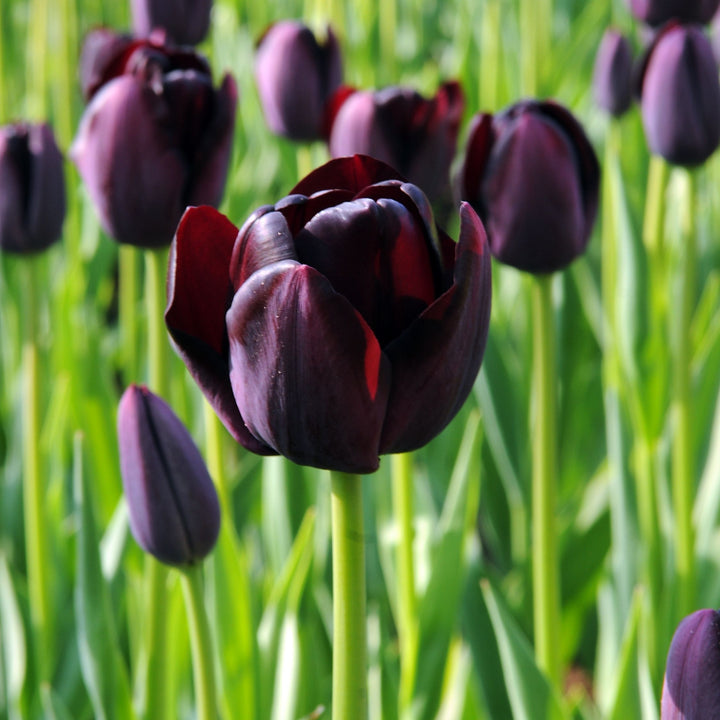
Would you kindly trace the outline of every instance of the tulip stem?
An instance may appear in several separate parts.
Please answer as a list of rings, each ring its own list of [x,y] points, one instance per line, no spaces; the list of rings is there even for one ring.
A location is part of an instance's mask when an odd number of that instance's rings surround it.
[[[121,361],[126,383],[137,381],[137,351],[136,340],[137,314],[136,310],[138,265],[137,264],[137,251],[135,247],[120,243],[118,251],[119,293],[119,315],[122,345],[122,354]]]
[[[559,607],[559,580],[555,518],[556,502],[556,381],[555,336],[552,297],[553,275],[533,276],[533,381],[534,397],[532,496],[533,538],[533,590],[535,651],[538,664],[555,687],[559,681],[560,612]]]
[[[207,463],[210,474],[216,485],[222,510],[225,517],[232,518],[229,491],[227,484],[227,477],[222,456],[222,438],[223,426],[210,404],[204,401],[204,410]]]
[[[156,394],[167,400],[168,388],[168,345],[167,334],[164,322],[164,311],[166,303],[166,280],[168,253],[167,247],[145,251],[146,269],[145,287],[146,291],[148,332],[148,346],[149,364],[148,373],[150,389]]]
[[[204,602],[202,564],[196,564],[182,570],[182,585],[189,625],[193,666],[193,674],[196,700],[197,720],[217,720],[218,716],[214,656],[210,625]]]
[[[367,647],[365,558],[363,518],[362,485],[362,476],[332,471],[331,476],[331,511],[333,562],[333,665],[332,720],[367,720]]]
[[[52,636],[50,629],[51,606],[48,583],[48,574],[52,565],[48,557],[47,522],[43,511],[45,494],[42,489],[39,440],[40,431],[39,386],[39,362],[37,342],[38,324],[38,277],[41,258],[25,257],[21,259],[25,275],[23,286],[25,290],[24,305],[25,313],[23,354],[24,388],[23,439],[23,500],[29,601],[33,640],[40,682],[49,680],[50,641]]]
[[[697,246],[695,214],[695,178],[692,171],[686,171],[684,175],[686,183],[686,201],[683,219],[683,239],[680,250],[677,302],[673,304],[673,377],[672,413],[674,421],[672,460],[672,494],[675,513],[675,564],[678,581],[679,598],[678,617],[684,617],[694,609],[695,586],[694,533],[692,522],[692,508],[695,489],[695,472],[692,449],[691,372],[691,352],[690,327],[692,318],[695,287],[695,268],[697,260]]]
[[[397,557],[397,619],[400,653],[400,715],[409,710],[413,695],[416,669],[418,645],[417,601],[415,589],[415,578],[413,548],[414,537],[413,518],[412,454],[408,453],[392,455],[392,478],[394,513],[399,526],[399,537]]]

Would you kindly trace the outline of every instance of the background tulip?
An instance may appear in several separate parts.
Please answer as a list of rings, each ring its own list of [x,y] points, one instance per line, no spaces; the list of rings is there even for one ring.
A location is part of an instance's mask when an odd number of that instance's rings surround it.
[[[641,70],[640,92],[643,123],[648,144],[651,150],[671,163],[690,166],[701,164],[711,156],[720,142],[720,85],[717,66],[710,41],[699,26],[673,24],[662,30],[647,50]]]
[[[490,263],[483,226],[470,206],[462,205],[460,238],[457,246],[436,227],[427,200],[418,187],[402,182],[391,168],[366,156],[334,160],[312,173],[278,204],[259,208],[238,232],[229,221],[209,208],[191,208],[185,213],[172,246],[166,321],[181,355],[213,406],[236,438],[251,451],[284,454],[295,462],[349,472],[369,472],[378,468],[378,454],[406,451],[424,445],[447,425],[466,399],[480,366],[488,329],[490,302]]]
[[[325,110],[328,99],[339,86],[342,80],[342,60],[338,42],[331,28],[327,27],[327,39],[320,44],[309,28],[297,21],[282,21],[272,25],[261,38],[258,44],[255,61],[255,75],[260,99],[267,124],[273,133],[297,141],[321,139],[324,135]]]
[[[662,720],[714,720],[720,717],[720,612],[704,609],[695,612],[684,619],[679,625],[673,637],[668,654],[662,694],[661,715]]]
[[[213,89],[210,70],[204,58],[186,50],[174,50],[148,41],[121,53],[120,59],[104,64],[106,80],[94,94],[83,116],[71,153],[107,232],[119,242],[145,247],[159,247],[170,243],[175,228],[186,206],[196,204],[218,205],[222,197],[231,150],[237,95],[236,84],[230,75],[225,76],[219,89]]]
[[[434,98],[426,99],[410,88],[392,87],[375,92],[364,91],[353,93],[343,101],[332,120],[329,141],[330,154],[334,157],[348,156],[356,153],[370,155],[388,164],[421,188],[431,200],[439,199],[449,187],[449,171],[456,149],[459,126],[464,106],[463,90],[456,81],[443,83]]]
[[[118,408],[118,436],[122,477],[132,533],[140,546],[162,562],[172,565],[190,565],[202,559],[213,549],[219,533],[220,509],[216,492],[202,457],[185,427],[166,403],[146,388],[132,385],[124,393]]]
[[[485,113],[473,118],[459,179],[461,197],[473,205],[487,225],[491,251],[502,262],[528,272],[547,273],[562,269],[585,250],[597,212],[599,187],[599,165],[593,149],[582,127],[569,111],[554,102],[523,101],[494,116]]]
[[[56,144],[51,128],[46,124],[35,125],[21,123],[0,127],[0,250],[17,253],[30,253],[44,250],[60,238],[66,210],[63,158]]]
[[[595,100],[598,106],[612,115],[618,117],[624,114],[631,107],[633,94],[633,61],[632,50],[629,40],[620,33],[614,30],[607,30],[603,36],[595,61],[593,81],[593,87]]]
[[[136,34],[142,37],[148,36],[154,29],[161,28],[166,31],[169,40],[181,44],[196,45],[204,39],[209,29],[212,0],[131,0],[131,4],[133,27]]]
[[[632,13],[637,18],[653,26],[657,26],[674,19],[686,22],[692,22],[704,24],[710,21],[720,5],[720,0],[627,0]]]

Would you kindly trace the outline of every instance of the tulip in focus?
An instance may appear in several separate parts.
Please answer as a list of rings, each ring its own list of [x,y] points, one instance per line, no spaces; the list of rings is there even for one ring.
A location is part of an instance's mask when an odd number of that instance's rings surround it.
[[[360,91],[350,94],[335,112],[329,135],[329,149],[332,157],[360,154],[369,155],[388,164],[413,183],[419,186],[432,202],[438,199],[450,188],[449,173],[456,149],[458,132],[464,105],[463,93],[459,83],[452,81],[441,85],[435,97],[427,99],[411,88],[391,87],[376,92]]]
[[[709,23],[720,5],[720,0],[626,0],[632,13],[637,19],[641,20],[654,27],[661,25],[671,20],[703,24]]]
[[[662,693],[661,720],[720,720],[720,612],[704,608],[695,612],[681,621],[673,637],[668,654]]]
[[[714,152],[720,142],[720,85],[717,66],[710,41],[701,28],[695,25],[682,25],[675,23],[664,28],[655,38],[646,53],[641,70],[640,83],[640,99],[644,129],[650,150],[672,164],[694,166],[704,163]]]
[[[457,244],[436,227],[427,198],[417,187],[400,180],[393,169],[367,156],[333,160],[307,176],[286,198],[256,210],[240,230],[211,208],[188,208],[171,247],[166,322],[178,350],[205,395],[235,438],[247,449],[262,454],[282,454],[297,463],[346,472],[367,473],[377,469],[380,454],[410,451],[428,442],[448,424],[467,398],[480,367],[488,330],[490,306],[490,261],[483,224],[469,205],[462,204],[460,238]]]
[[[94,70],[91,61],[82,70],[85,78],[96,77],[91,86],[96,88],[86,109],[70,153],[97,209],[104,229],[118,242],[149,248],[169,245],[180,217],[188,205],[202,204],[217,205],[222,198],[228,167],[233,136],[237,93],[235,82],[229,74],[225,76],[219,89],[213,88],[210,68],[203,57],[185,48],[168,48],[151,39],[118,48],[96,53]]]
[[[261,38],[258,44],[255,61],[255,75],[260,99],[267,124],[273,133],[297,141],[321,140],[324,136],[326,102],[340,85],[342,80],[342,60],[338,42],[331,28],[327,28],[327,37],[324,43],[319,42],[308,27],[297,21],[282,21],[272,25]]]
[[[491,251],[501,262],[531,273],[544,274],[562,269],[585,251],[597,213],[599,188],[599,165],[594,151],[582,127],[568,110],[556,103],[527,100],[514,105],[497,115],[481,114],[473,119],[459,180],[461,198],[471,203],[487,226]]]
[[[196,45],[202,41],[208,33],[212,4],[212,0],[131,0],[131,5],[133,28],[137,36],[148,37],[154,29],[161,28],[166,31],[169,40],[178,44]]]
[[[132,385],[124,393],[119,405],[117,426],[123,487],[128,507],[130,528],[138,544],[146,551],[162,562],[174,566],[187,566],[202,560],[213,549],[219,533],[220,511],[217,494],[201,455],[185,427],[166,403],[144,387]]]
[[[19,123],[0,127],[0,250],[22,254],[40,252],[60,239],[66,211],[66,198],[62,155],[56,144],[50,125]]]
[[[608,30],[604,34],[596,56],[593,80],[593,87],[596,104],[602,109],[616,117],[622,116],[631,107],[633,94],[633,58],[630,43],[625,36],[614,30]]]

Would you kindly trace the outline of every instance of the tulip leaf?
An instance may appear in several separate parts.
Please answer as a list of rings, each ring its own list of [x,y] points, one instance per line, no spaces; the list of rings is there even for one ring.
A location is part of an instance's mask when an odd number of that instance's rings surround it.
[[[515,623],[498,592],[493,588],[489,581],[485,580],[480,584],[490,617],[499,651],[513,718],[517,720],[554,720],[568,718],[568,713],[562,707],[547,679],[535,663],[530,644]]]
[[[77,637],[82,673],[93,707],[97,720],[134,720],[127,670],[119,647],[107,584],[102,573],[99,552],[100,538],[92,506],[92,497],[82,464],[82,438],[78,436],[75,442],[74,477],[74,503],[78,526],[77,549],[77,582],[75,590],[75,615],[77,626]]]
[[[52,688],[48,686],[44,686],[41,690],[41,695],[43,714],[44,720],[72,720],[72,716],[68,709]]]
[[[10,720],[22,717],[21,706],[22,691],[25,682],[27,665],[27,653],[22,618],[7,560],[4,554],[0,553],[0,707],[7,707]]]

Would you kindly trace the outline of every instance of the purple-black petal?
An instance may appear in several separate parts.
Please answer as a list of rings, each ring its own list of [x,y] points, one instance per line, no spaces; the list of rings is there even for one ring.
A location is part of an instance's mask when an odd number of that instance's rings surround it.
[[[378,468],[378,450],[390,379],[388,364],[373,333],[356,310],[314,269],[290,259],[266,267],[253,274],[237,292],[227,316],[230,345],[231,379],[237,403],[251,431],[276,451],[301,464],[347,472],[368,473]]]

